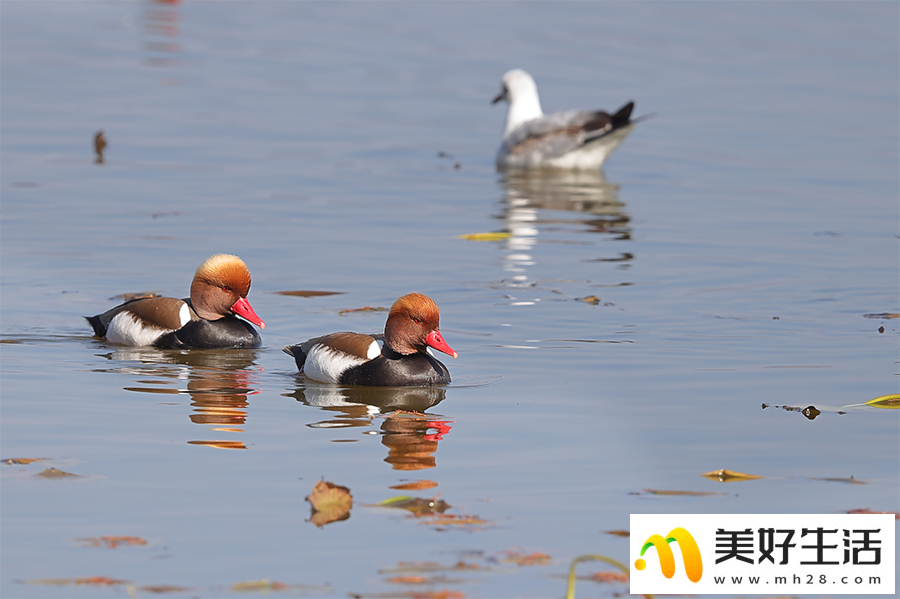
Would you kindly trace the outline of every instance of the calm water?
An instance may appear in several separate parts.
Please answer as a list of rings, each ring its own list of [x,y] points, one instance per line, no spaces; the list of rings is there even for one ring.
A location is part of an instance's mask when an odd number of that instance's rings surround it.
[[[873,315],[898,312],[899,8],[896,3],[738,3],[417,4],[5,2],[0,7],[2,78],[2,355],[2,458],[49,458],[29,464],[3,465],[0,594],[5,597],[145,597],[166,584],[174,597],[255,596],[276,591],[235,591],[232,584],[263,579],[291,585],[276,594],[337,597],[447,591],[467,597],[560,597],[571,558],[597,552],[627,562],[627,540],[605,532],[628,527],[629,513],[829,513],[900,509],[900,425],[897,411],[850,405],[898,391],[898,320]],[[92,338],[82,316],[106,309],[118,293],[146,291],[184,297],[196,265],[216,251],[239,254],[254,274],[250,300],[267,325],[258,351],[181,353],[114,348]],[[383,305],[412,290],[427,292],[442,306],[442,332],[461,357],[447,361],[455,382],[446,389],[379,393],[324,387],[301,379],[281,346],[334,330],[378,331],[386,313],[340,311]],[[653,118],[639,125],[599,174],[502,177],[492,167],[505,109],[489,106],[503,72],[518,65],[536,76],[545,110],[617,106],[630,99]],[[351,489],[350,518],[317,527],[305,498],[320,478]],[[401,494],[447,502],[444,520],[373,505]],[[411,574],[441,577],[424,584],[401,584],[405,561],[448,567],[462,561],[478,569]],[[698,475],[721,467],[759,475],[763,479],[724,485]],[[94,576],[132,581],[128,586],[49,585],[37,581]],[[145,546],[93,547],[81,538],[140,536]],[[628,587],[584,580],[578,596],[609,596]],[[101,128],[109,141],[103,164],[95,164],[91,138]],[[460,235],[506,231],[506,239],[474,242]],[[549,555],[547,563],[520,566],[509,557]],[[331,290],[339,295],[296,297],[278,291]],[[708,492],[703,496],[654,495],[648,489]],[[54,480],[40,475],[50,467],[79,476]],[[819,409],[817,418],[765,405]],[[431,481],[420,491],[393,488],[412,481]]]

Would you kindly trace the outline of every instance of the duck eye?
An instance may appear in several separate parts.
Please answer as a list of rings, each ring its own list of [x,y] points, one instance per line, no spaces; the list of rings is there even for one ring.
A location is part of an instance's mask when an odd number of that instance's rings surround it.
[[[412,317],[412,320],[417,324],[421,324],[422,322],[422,320],[418,318],[414,317]]]
[[[231,292],[231,288],[229,286],[225,285],[223,287],[222,285],[222,290],[226,292]]]

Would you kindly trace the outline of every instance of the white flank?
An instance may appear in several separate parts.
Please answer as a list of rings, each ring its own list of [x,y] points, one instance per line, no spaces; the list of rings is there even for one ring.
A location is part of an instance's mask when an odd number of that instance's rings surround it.
[[[303,366],[304,375],[314,380],[327,383],[338,383],[341,375],[346,370],[366,362],[372,358],[365,359],[342,352],[337,351],[326,345],[316,344],[309,351]],[[368,352],[371,356],[372,350],[371,345]]]
[[[121,345],[136,346],[146,346],[151,345],[160,337],[169,332],[169,330],[145,324],[128,311],[122,311],[112,318],[107,328],[106,338],[108,342]]]
[[[191,312],[189,307],[188,307],[187,303],[183,303],[179,311],[179,317],[182,328],[191,321]]]

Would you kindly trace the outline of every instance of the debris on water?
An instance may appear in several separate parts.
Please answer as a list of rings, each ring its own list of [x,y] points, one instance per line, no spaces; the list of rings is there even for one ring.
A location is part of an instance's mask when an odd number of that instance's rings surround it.
[[[801,412],[808,420],[813,420],[822,413],[819,409],[812,405],[802,408],[797,406],[777,405],[762,403],[762,409],[773,408],[780,408],[786,411],[793,412]],[[835,413],[842,415],[847,413],[844,411],[836,410]]]
[[[874,511],[869,508],[860,508],[856,509],[847,510],[846,514],[891,514],[895,516],[895,519],[900,519],[900,513],[895,512],[881,511]]]
[[[644,490],[642,492],[654,495],[669,496],[708,496],[721,495],[721,493],[683,490],[661,490],[649,488]]]
[[[618,529],[619,530],[613,530],[605,531],[606,534],[622,537],[630,537],[630,532],[631,531]]]
[[[891,409],[900,409],[900,394],[890,394],[875,398],[864,403],[873,407]]]
[[[511,233],[506,231],[497,231],[495,232],[487,232],[467,234],[459,235],[460,240],[461,239],[476,241],[496,241],[508,239],[511,235]]]
[[[130,301],[135,299],[139,299],[148,298],[158,297],[160,295],[155,291],[147,291],[143,292],[124,293],[108,298],[111,300],[115,300]]]
[[[588,303],[595,306],[599,304],[601,300],[598,296],[594,295],[590,295],[582,298],[578,298],[575,300],[581,302]]]
[[[733,482],[746,480],[759,479],[764,478],[761,476],[748,474],[736,471],[724,469],[713,471],[701,474],[703,477],[720,482]]]
[[[452,506],[446,502],[435,497],[431,498],[419,498],[408,496],[401,496],[390,498],[376,504],[374,506],[402,509],[409,511],[417,516],[429,514],[439,514],[444,512]]]
[[[352,497],[349,488],[325,481],[320,479],[314,486],[312,493],[305,498],[311,505],[311,515],[309,520],[319,528],[333,522],[349,519],[352,506]]]
[[[104,150],[107,145],[107,141],[103,131],[99,130],[94,137],[95,164],[104,164]]]
[[[437,487],[438,483],[428,480],[417,480],[419,481],[414,481],[391,486],[390,488],[396,490],[422,490]]]
[[[361,308],[347,309],[340,310],[338,314],[343,315],[348,313],[361,312],[384,312],[389,310],[384,307],[377,307],[365,306]]]
[[[67,472],[52,467],[46,469],[38,474],[37,476],[50,479],[65,478],[72,478],[79,477],[79,475],[74,474]]]
[[[499,560],[504,563],[513,563],[519,566],[524,566],[549,565],[552,559],[550,555],[541,552],[537,552],[529,554],[525,554],[514,551],[504,551],[505,556]]]
[[[140,546],[147,545],[147,540],[134,536],[107,536],[77,538],[73,540],[81,545],[89,547],[97,547],[104,546],[113,549],[122,546]]]
[[[286,296],[299,297],[317,297],[341,294],[346,292],[325,291],[311,290],[286,290],[284,291],[276,291],[277,294]]]
[[[834,477],[820,478],[812,478],[809,480],[817,480],[829,482],[837,482],[856,485],[862,485],[869,484],[864,481],[857,479],[851,475],[849,478]]]
[[[0,461],[9,465],[21,465],[30,464],[39,461],[46,460],[50,458],[8,458],[0,460]]]

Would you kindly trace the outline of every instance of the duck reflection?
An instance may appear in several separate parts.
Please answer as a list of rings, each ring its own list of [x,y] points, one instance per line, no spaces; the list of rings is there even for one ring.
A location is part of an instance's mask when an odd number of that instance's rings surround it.
[[[411,471],[436,467],[435,453],[439,442],[450,430],[450,422],[424,413],[445,399],[447,389],[439,387],[344,387],[310,385],[298,388],[289,395],[301,403],[335,413],[333,417],[326,420],[308,424],[312,428],[337,428],[371,426],[376,415],[384,414],[380,427],[382,444],[388,448],[388,455],[384,460],[396,470]]]
[[[258,349],[173,351],[146,347],[121,348],[104,356],[110,359],[123,364],[109,370],[143,377],[141,386],[125,387],[126,391],[161,394],[190,394],[192,411],[189,417],[194,424],[208,426],[211,432],[241,433],[246,420],[249,396],[258,393],[253,381],[257,373],[256,360]],[[191,444],[230,449],[245,449],[243,441],[214,439],[187,441]],[[141,365],[131,364],[127,362],[139,362]]]
[[[625,204],[618,200],[619,185],[607,182],[602,170],[590,171],[536,171],[508,172],[500,179],[505,191],[500,218],[510,236],[504,243],[504,269],[513,274],[508,283],[528,286],[527,267],[534,264],[533,252],[540,233],[539,227],[559,230],[574,225],[587,232],[611,235],[615,239],[631,239],[630,218],[625,211]],[[541,210],[580,213],[576,218],[570,218],[541,214]],[[623,254],[608,260],[628,262],[633,257],[629,254]]]

